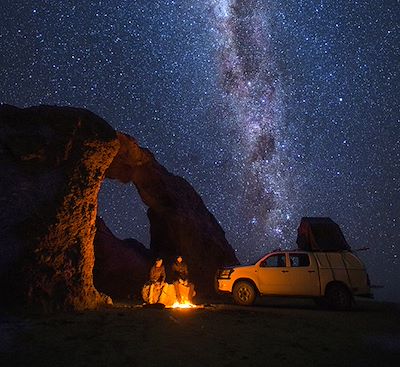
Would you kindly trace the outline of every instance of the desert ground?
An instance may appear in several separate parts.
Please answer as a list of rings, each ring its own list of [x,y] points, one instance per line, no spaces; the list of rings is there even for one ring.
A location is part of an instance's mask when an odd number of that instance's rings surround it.
[[[370,301],[359,301],[352,312],[338,312],[318,309],[310,300],[271,299],[264,301],[259,301],[252,307],[235,306],[227,299],[222,303],[205,303],[201,308],[184,310],[144,307],[134,302],[116,303],[111,308],[77,313],[62,313],[50,315],[19,314],[2,311],[0,319],[0,366],[160,366],[300,366],[400,366],[400,305]]]

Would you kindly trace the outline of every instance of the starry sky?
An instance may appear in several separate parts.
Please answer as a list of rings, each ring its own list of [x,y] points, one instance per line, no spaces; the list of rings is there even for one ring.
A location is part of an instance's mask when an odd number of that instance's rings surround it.
[[[254,259],[275,248],[295,248],[296,228],[302,216],[329,216],[339,224],[353,249],[370,247],[359,255],[367,265],[372,283],[385,286],[375,292],[378,299],[400,301],[400,148],[399,72],[400,58],[400,0],[220,0],[24,1],[3,1],[0,11],[0,102],[22,107],[41,104],[80,106],[87,108],[104,118],[117,130],[128,133],[153,152],[161,164],[189,181],[225,230],[227,238],[243,262]],[[99,196],[99,212],[116,235],[122,238],[133,237],[149,245],[149,227],[146,211],[134,187],[106,180]]]

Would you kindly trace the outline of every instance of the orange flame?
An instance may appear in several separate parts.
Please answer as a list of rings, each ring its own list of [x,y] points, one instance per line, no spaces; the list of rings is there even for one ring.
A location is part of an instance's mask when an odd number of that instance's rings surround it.
[[[171,306],[170,307],[170,308],[177,309],[187,309],[196,308],[197,306],[193,304],[188,301],[186,301],[182,303],[176,302]]]

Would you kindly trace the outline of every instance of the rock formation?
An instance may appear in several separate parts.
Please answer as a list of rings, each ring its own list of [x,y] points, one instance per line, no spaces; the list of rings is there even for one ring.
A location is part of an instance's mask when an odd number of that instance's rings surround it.
[[[95,287],[100,291],[114,298],[121,299],[126,299],[129,297],[136,298],[140,297],[142,287],[147,280],[153,257],[150,250],[146,248],[143,244],[133,239],[129,239],[121,240],[114,236],[101,218],[97,218],[96,227],[97,229],[94,241],[95,255],[95,264],[93,274]]]
[[[107,300],[106,296],[99,293],[93,283],[93,269],[95,261],[93,242],[96,229],[97,199],[99,188],[105,177],[135,184],[142,199],[148,207],[152,252],[170,261],[179,253],[188,263],[192,278],[200,292],[207,293],[213,292],[214,275],[217,268],[224,265],[238,263],[234,252],[226,240],[223,230],[187,181],[170,173],[156,161],[150,151],[140,147],[133,138],[116,132],[103,120],[89,111],[77,108],[44,106],[21,109],[3,104],[0,108],[0,198],[2,209],[0,216],[0,292],[2,299],[23,304],[27,302],[48,309],[83,309],[95,307]],[[98,222],[96,279],[100,289],[120,297],[125,297],[132,281],[132,292],[147,280],[150,257],[146,250],[135,242],[117,240],[103,223]],[[126,279],[127,274],[132,274],[132,278]]]
[[[125,183],[130,182],[134,183],[144,203],[149,207],[148,214],[150,225],[151,242],[150,246],[154,253],[163,257],[169,264],[177,254],[182,255],[187,261],[192,279],[202,294],[214,292],[214,278],[217,268],[229,264],[238,264],[237,259],[233,250],[225,238],[224,232],[212,214],[208,211],[200,197],[186,180],[170,173],[156,161],[152,153],[148,150],[140,147],[132,137],[117,132],[120,143],[120,149],[106,173],[107,178],[117,179]]]
[[[105,121],[88,111],[76,108],[43,106],[24,109],[3,105],[0,109],[0,182],[1,202],[0,224],[0,282],[2,299],[37,304],[46,309],[82,309],[95,307],[104,300],[93,285],[92,271],[94,263],[93,241],[95,230],[98,192],[106,170],[120,147],[115,132]]]

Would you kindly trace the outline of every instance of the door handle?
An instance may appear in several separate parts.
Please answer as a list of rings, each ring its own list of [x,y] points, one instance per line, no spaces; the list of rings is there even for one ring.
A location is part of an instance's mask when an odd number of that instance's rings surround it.
[[[311,273],[315,273],[315,270],[310,270],[307,272]]]
[[[283,270],[280,272],[284,273],[288,273],[288,270]]]

